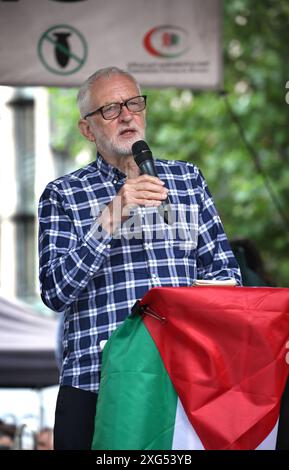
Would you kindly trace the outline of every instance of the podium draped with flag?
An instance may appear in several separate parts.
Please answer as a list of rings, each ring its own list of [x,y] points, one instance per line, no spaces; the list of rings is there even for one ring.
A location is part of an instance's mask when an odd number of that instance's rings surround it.
[[[286,359],[289,331],[289,289],[282,288],[226,287],[209,287],[153,288],[134,307],[132,313],[113,334],[104,348],[101,381],[96,413],[93,449],[117,450],[218,449],[275,449],[281,399],[287,379],[289,367]]]

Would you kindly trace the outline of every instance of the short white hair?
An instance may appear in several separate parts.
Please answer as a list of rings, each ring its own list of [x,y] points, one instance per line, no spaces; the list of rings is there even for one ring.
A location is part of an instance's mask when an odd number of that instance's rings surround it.
[[[100,78],[105,77],[110,78],[111,75],[124,75],[131,79],[135,84],[140,94],[141,94],[141,90],[139,85],[134,77],[128,72],[117,67],[112,66],[100,69],[87,78],[80,88],[77,97],[78,108],[79,108],[81,118],[83,118],[87,113],[91,111],[89,108],[90,102],[90,91],[94,83]]]

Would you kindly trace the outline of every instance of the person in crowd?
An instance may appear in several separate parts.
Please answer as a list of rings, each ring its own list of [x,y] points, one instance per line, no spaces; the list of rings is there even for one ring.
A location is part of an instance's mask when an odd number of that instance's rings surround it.
[[[38,432],[35,437],[35,450],[53,450],[53,429],[49,427],[42,427]]]
[[[16,426],[14,425],[5,423],[3,420],[0,420],[0,450],[11,450],[14,448],[16,431]]]
[[[114,66],[97,71],[84,82],[78,93],[78,104],[80,113],[79,128],[82,135],[96,146],[96,159],[85,167],[49,183],[41,196],[39,206],[39,243],[41,296],[46,305],[64,316],[63,347],[63,361],[55,416],[54,449],[90,449],[94,430],[94,421],[101,366],[101,345],[128,316],[136,300],[141,299],[150,288],[157,286],[191,286],[196,279],[224,279],[233,278],[241,284],[240,272],[205,180],[199,169],[192,163],[177,161],[155,160],[156,174],[145,174],[136,162],[132,146],[145,138],[146,116],[146,98],[132,75]],[[166,220],[162,210],[169,200],[171,221]]]

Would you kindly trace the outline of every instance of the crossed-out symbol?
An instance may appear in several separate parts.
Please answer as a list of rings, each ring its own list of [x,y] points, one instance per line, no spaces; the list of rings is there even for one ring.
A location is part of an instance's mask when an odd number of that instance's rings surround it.
[[[87,57],[87,45],[84,37],[76,28],[66,25],[55,25],[43,33],[38,43],[38,54],[43,65],[50,71],[56,74],[63,75],[68,75],[76,72],[85,64]]]

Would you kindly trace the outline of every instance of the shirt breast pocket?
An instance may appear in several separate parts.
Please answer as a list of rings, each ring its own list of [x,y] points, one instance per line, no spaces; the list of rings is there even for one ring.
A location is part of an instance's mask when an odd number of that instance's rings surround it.
[[[192,241],[176,240],[170,240],[169,243],[171,249],[173,253],[173,257],[176,258],[180,258],[184,259],[192,257],[195,258],[195,252],[197,245],[196,243]]]
[[[182,257],[188,257],[196,249],[198,242],[198,205],[173,204],[172,207],[172,223],[166,226],[166,237],[170,246],[174,249],[175,256]]]

